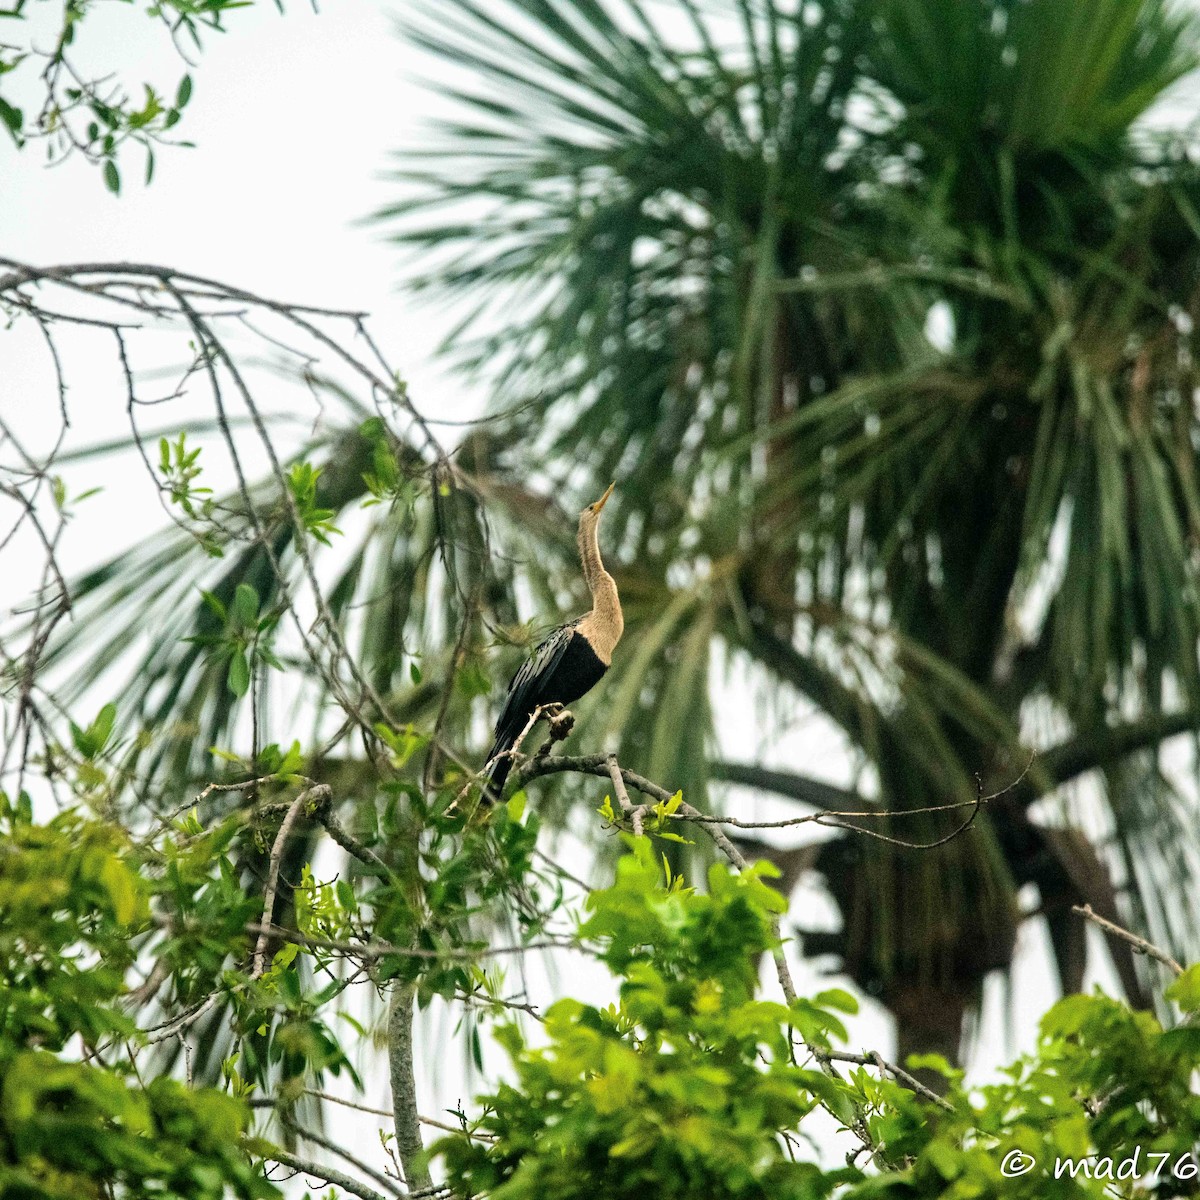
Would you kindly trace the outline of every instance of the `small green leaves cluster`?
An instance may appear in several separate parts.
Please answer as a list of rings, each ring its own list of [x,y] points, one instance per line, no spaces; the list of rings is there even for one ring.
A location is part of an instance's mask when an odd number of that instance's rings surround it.
[[[142,882],[125,860],[129,840],[115,827],[65,814],[42,826],[33,821],[30,798],[24,794],[14,802],[0,792],[0,834],[5,848],[0,858],[0,910],[4,915],[4,934],[0,941],[0,972],[7,1002],[0,1009],[0,1036],[6,1044],[34,1043],[57,1052],[77,1033],[90,1042],[129,1031],[129,1022],[110,1006],[123,987],[124,972],[132,962],[128,931],[147,916],[147,894]],[[81,940],[81,929],[89,929],[89,936]]]
[[[758,957],[774,946],[771,918],[783,901],[763,880],[764,867],[736,876],[720,864],[710,868],[707,893],[694,891],[662,872],[647,839],[627,839],[631,852],[620,860],[614,887],[593,893],[580,935],[620,979],[620,1002],[604,1009],[572,1000],[561,1001],[546,1012],[546,1047],[529,1047],[514,1025],[500,1032],[516,1079],[485,1098],[478,1129],[496,1140],[482,1143],[464,1135],[444,1139],[437,1145],[452,1186],[463,1194],[486,1192],[497,1200],[593,1198],[796,1197],[826,1195],[837,1183],[861,1177],[855,1170],[828,1173],[790,1158],[779,1132],[797,1130],[824,1092],[849,1114],[854,1106],[851,1091],[793,1061],[798,1010],[755,998]],[[843,992],[829,992],[810,1003],[803,1018],[816,1045],[845,1034],[835,1010],[854,1011],[854,1000]]]
[[[192,534],[210,557],[222,557],[223,551],[215,530],[214,515],[215,503],[211,488],[196,483],[204,472],[200,463],[201,447],[188,447],[185,433],[181,432],[174,442],[165,437],[160,439],[158,471],[162,479],[161,486],[167,493],[170,503],[179,507],[193,523]]]
[[[323,545],[330,545],[330,535],[342,533],[333,522],[334,510],[322,507],[318,499],[318,481],[323,469],[302,460],[291,467],[287,477],[288,484],[295,507],[297,519],[306,531]]]
[[[202,1002],[217,991],[230,991],[242,985],[242,978],[232,965],[244,960],[250,944],[246,926],[262,917],[262,896],[249,888],[243,876],[248,853],[242,826],[234,817],[205,826],[193,808],[176,821],[173,830],[159,839],[148,856],[155,862],[154,889],[157,910],[170,920],[161,939],[153,945],[154,956],[169,965],[175,997],[183,1008]]]
[[[51,475],[49,479],[52,497],[56,509],[64,520],[69,520],[74,514],[74,506],[89,498],[102,492],[103,488],[98,486],[89,488],[74,496],[69,496],[66,481],[60,475]]]
[[[71,721],[67,722],[73,746],[80,758],[75,764],[74,781],[77,793],[84,794],[103,788],[109,776],[103,765],[98,761],[110,745],[117,715],[116,706],[109,702],[102,707],[94,720],[84,728]]]
[[[255,588],[245,582],[237,584],[228,607],[217,595],[206,591],[202,593],[204,603],[223,626],[220,632],[198,636],[189,640],[212,647],[215,660],[227,662],[227,686],[235,696],[242,697],[249,691],[253,672],[261,666],[282,670],[282,666],[272,648],[272,638],[279,621],[280,613],[276,611],[261,612],[259,596]]]
[[[690,840],[670,830],[668,824],[678,811],[682,804],[682,791],[678,791],[667,800],[660,800],[647,809],[643,821],[643,832],[665,840],[685,844],[691,844]],[[623,817],[613,807],[611,796],[607,795],[597,811],[609,825],[618,825]]]
[[[212,511],[211,488],[196,485],[195,480],[204,472],[199,463],[201,447],[188,447],[185,432],[181,432],[174,442],[163,436],[159,443],[160,457],[158,468],[171,502],[179,506],[193,519],[209,518]]]
[[[321,1086],[325,1075],[355,1074],[340,1041],[331,1028],[332,1004],[345,988],[345,979],[314,978],[310,962],[295,943],[272,940],[267,947],[269,962],[264,973],[254,973],[252,952],[257,942],[247,928],[263,919],[262,862],[273,841],[270,830],[247,824],[237,813],[206,827],[193,808],[179,820],[173,833],[156,844],[155,908],[169,916],[166,935],[153,947],[156,957],[170,965],[173,990],[184,1009],[215,996],[228,1014],[227,1023],[235,1039],[237,1063],[226,1061],[224,1076],[235,1096],[262,1089],[285,1090],[292,1099],[307,1087]],[[314,930],[313,907],[328,907],[321,887],[305,866],[294,904],[301,930]],[[275,785],[263,782],[261,788],[269,797]]]
[[[533,865],[540,824],[536,814],[524,814],[524,798],[520,794],[482,819],[464,819],[451,789],[427,798],[413,785],[398,781],[382,786],[383,802],[378,809],[368,805],[358,813],[358,834],[369,844],[388,848],[393,871],[358,888],[355,918],[367,923],[374,936],[396,945],[418,949],[419,956],[387,956],[379,961],[379,980],[394,978],[417,983],[417,1000],[423,1007],[436,995],[444,997],[487,994],[485,974],[466,952],[487,949],[486,929],[500,907],[512,916],[524,936],[537,935],[559,899],[542,902]]]
[[[211,488],[197,483],[204,471],[200,463],[201,448],[188,446],[185,432],[172,441],[164,437],[160,439],[157,469],[171,504],[178,506],[193,523],[192,533],[211,557],[223,557],[222,531],[217,520],[217,505]],[[334,524],[335,510],[322,506],[319,483],[323,468],[301,459],[291,465],[284,478],[294,518],[298,525],[321,544],[329,546],[331,535],[341,535],[341,530]]]
[[[152,181],[155,165],[154,147],[164,143],[180,121],[194,91],[190,74],[182,74],[172,97],[145,82],[131,92],[118,79],[111,63],[95,75],[80,65],[91,53],[80,48],[86,20],[96,0],[70,0],[62,6],[61,25],[46,47],[31,20],[28,36],[22,34],[22,23],[29,19],[30,6],[26,0],[17,0],[1,12],[8,36],[0,44],[0,124],[19,149],[35,141],[44,141],[51,164],[77,153],[100,167],[105,186],[116,195],[123,183],[117,159],[129,142],[141,146],[145,154],[145,183]],[[179,45],[185,36],[199,49],[203,30],[222,31],[222,18],[228,11],[249,6],[252,0],[158,0],[144,9]]]
[[[231,992],[235,1032],[239,1035],[246,1078],[238,1082],[245,1093],[255,1084],[286,1099],[299,1093],[306,1087],[321,1086],[326,1077],[347,1074],[360,1091],[361,1081],[330,1022],[336,1017],[332,1002],[344,991],[346,981],[323,974],[317,981],[301,962],[299,946],[288,942],[275,953],[269,970],[259,979],[248,983],[243,977]]]
[[[372,469],[363,473],[363,480],[370,496],[362,503],[365,508],[385,503],[411,510],[416,498],[416,490],[413,480],[399,470],[394,439],[383,420],[373,416],[359,427],[359,435],[371,444],[372,456]]]
[[[375,731],[391,752],[392,765],[398,769],[405,767],[416,753],[428,746],[430,739],[428,735],[418,730],[410,723],[395,729],[384,722],[377,722],[374,727]]]

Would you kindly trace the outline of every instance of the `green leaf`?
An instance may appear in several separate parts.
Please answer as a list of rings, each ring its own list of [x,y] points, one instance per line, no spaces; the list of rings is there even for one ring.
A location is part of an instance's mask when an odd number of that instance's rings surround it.
[[[272,967],[285,968],[291,964],[296,958],[299,952],[299,946],[295,943],[287,943],[275,954],[272,960]]]
[[[230,660],[228,672],[228,687],[233,694],[239,697],[245,696],[249,689],[250,683],[250,670],[244,650],[239,647],[234,652]]]
[[[175,105],[176,109],[181,109],[186,106],[192,95],[192,80],[189,74],[185,74],[180,81],[177,90]]]
[[[515,823],[519,823],[525,811],[527,799],[525,791],[520,789],[510,797],[506,804],[507,813],[509,820]]]
[[[10,104],[0,96],[0,119],[4,124],[19,146],[21,142],[21,133],[24,123],[24,116],[22,110]]]
[[[1176,1003],[1183,1012],[1188,1013],[1200,1011],[1200,962],[1189,967],[1176,979],[1172,982],[1165,992],[1166,997]]]
[[[813,999],[816,1004],[850,1014],[856,1014],[859,1010],[859,1004],[857,998],[846,990],[834,988],[825,990],[817,994]]]
[[[119,195],[120,191],[120,174],[115,162],[110,158],[105,161],[103,172],[103,178],[106,186],[114,195]]]
[[[110,703],[103,706],[88,732],[91,740],[95,748],[94,753],[98,753],[103,750],[108,741],[114,726],[117,710],[114,704]]]
[[[800,1072],[805,1087],[824,1104],[829,1111],[847,1126],[852,1125],[857,1117],[851,1090],[847,1085],[831,1078],[819,1071],[805,1070]]]
[[[132,922],[137,914],[139,906],[139,899],[133,876],[125,865],[114,857],[108,857],[101,868],[100,879],[108,893],[113,906],[113,913],[118,923],[126,925]]]
[[[246,628],[254,626],[257,620],[259,608],[259,598],[255,589],[250,584],[242,582],[238,584],[235,590],[233,601],[233,611],[239,623]]]
[[[213,592],[201,589],[201,595],[205,604],[218,618],[223,624],[227,622],[227,611],[225,605]]]

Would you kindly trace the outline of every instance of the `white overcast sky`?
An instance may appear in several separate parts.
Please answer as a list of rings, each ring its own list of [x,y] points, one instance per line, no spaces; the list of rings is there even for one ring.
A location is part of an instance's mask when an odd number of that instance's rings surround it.
[[[365,0],[333,2],[319,15],[295,0],[282,17],[266,2],[229,14],[227,34],[211,37],[193,74],[196,89],[180,131],[197,149],[163,150],[152,186],[142,187],[138,155],[125,159],[126,186],[118,199],[104,190],[97,171],[79,161],[44,170],[32,150],[19,157],[7,142],[0,144],[0,254],[37,264],[124,260],[167,264],[290,301],[371,311],[377,337],[406,375],[417,404],[432,415],[460,418],[479,414],[487,399],[440,368],[433,353],[451,321],[427,299],[415,301],[400,292],[401,259],[363,218],[396,194],[383,177],[392,151],[416,143],[433,99],[411,79],[418,64],[396,36],[389,7]],[[989,988],[974,1069],[983,1076],[1014,1051],[1032,1046],[1037,1016],[1053,998],[1044,933],[1039,923],[1024,924],[1015,975],[1016,1017],[1010,1030],[1000,982]],[[160,526],[163,520],[143,477],[134,471],[106,480],[106,494],[70,529],[64,561],[75,569],[117,552]],[[137,5],[110,4],[92,8],[84,32],[100,63],[119,64],[130,81],[152,80],[170,96],[184,67]],[[53,428],[43,350],[34,339],[0,334],[0,407],[32,435]],[[121,398],[109,379],[90,388],[87,349],[73,361],[72,440],[77,445],[121,436],[126,427]],[[438,1019],[426,1023],[422,1108],[431,1113],[470,1095],[457,1049],[449,1049],[451,1026]],[[846,767],[811,733],[791,735],[773,748],[782,760],[802,761],[831,778],[845,777]],[[852,1047],[893,1051],[891,1028],[881,1009],[869,1003],[852,1027]],[[543,1003],[556,994],[589,995],[602,982],[562,962],[556,984],[533,981]],[[0,568],[0,609],[7,613],[25,594],[21,557],[11,552]],[[361,1114],[335,1129],[369,1154],[379,1121]],[[741,704],[731,722],[744,746],[762,742],[750,706]],[[385,1100],[385,1075],[377,1064],[368,1070],[374,1101]],[[807,923],[820,900],[804,888],[795,897]],[[797,964],[801,988],[828,985],[807,966]],[[750,813],[791,816],[763,801],[747,802]],[[83,470],[76,492],[94,478]]]

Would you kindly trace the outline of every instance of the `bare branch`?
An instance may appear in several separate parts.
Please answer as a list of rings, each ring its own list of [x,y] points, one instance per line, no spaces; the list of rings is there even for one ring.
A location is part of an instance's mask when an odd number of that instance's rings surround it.
[[[321,1134],[301,1127],[285,1116],[284,1123],[302,1138],[342,1158],[359,1172],[368,1176],[385,1189],[390,1195],[402,1197],[405,1193],[395,1181],[354,1156],[344,1147],[330,1140]]]
[[[307,935],[283,926],[263,923],[248,923],[246,932],[267,934],[308,949],[324,950],[367,961],[393,956],[429,959],[455,959],[469,961],[495,956],[518,955],[537,950],[553,949],[583,950],[580,944],[568,938],[545,938],[523,944],[515,944],[496,947],[450,947],[438,950],[400,946],[382,941],[352,942]]]
[[[291,1169],[343,1189],[362,1200],[388,1200],[385,1194],[377,1191],[337,1169],[322,1165],[301,1157],[283,1149],[272,1146],[267,1158]]]
[[[1094,912],[1090,905],[1072,905],[1072,911],[1088,920],[1107,933],[1128,943],[1137,953],[1151,957],[1165,965],[1176,975],[1182,975],[1184,968],[1175,959],[1149,941],[1125,929]]]
[[[949,842],[970,828],[982,806],[1006,793],[1006,789],[989,797],[979,794],[972,800],[905,810],[868,809],[840,812],[820,812],[783,820],[758,822],[704,813],[685,803],[672,818],[704,825],[720,847],[723,836],[716,827],[725,826],[736,828],[783,828],[808,824],[844,830],[912,850],[929,850]],[[887,821],[961,809],[969,809],[967,817],[954,829],[942,837],[930,842],[916,842],[895,837],[851,823],[852,819]],[[519,786],[539,776],[568,772],[611,777],[608,754],[576,757],[566,756],[535,758],[522,764],[516,775]],[[619,774],[625,784],[659,801],[670,800],[672,794],[660,786],[621,767]],[[629,809],[622,808],[632,821],[644,815],[644,809],[630,805]]]

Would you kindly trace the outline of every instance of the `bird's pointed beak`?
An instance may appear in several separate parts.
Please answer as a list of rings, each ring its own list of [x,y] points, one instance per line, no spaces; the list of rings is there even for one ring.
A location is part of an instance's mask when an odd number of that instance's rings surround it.
[[[609,485],[601,499],[595,503],[595,511],[597,514],[602,510],[615,488],[615,481]]]

